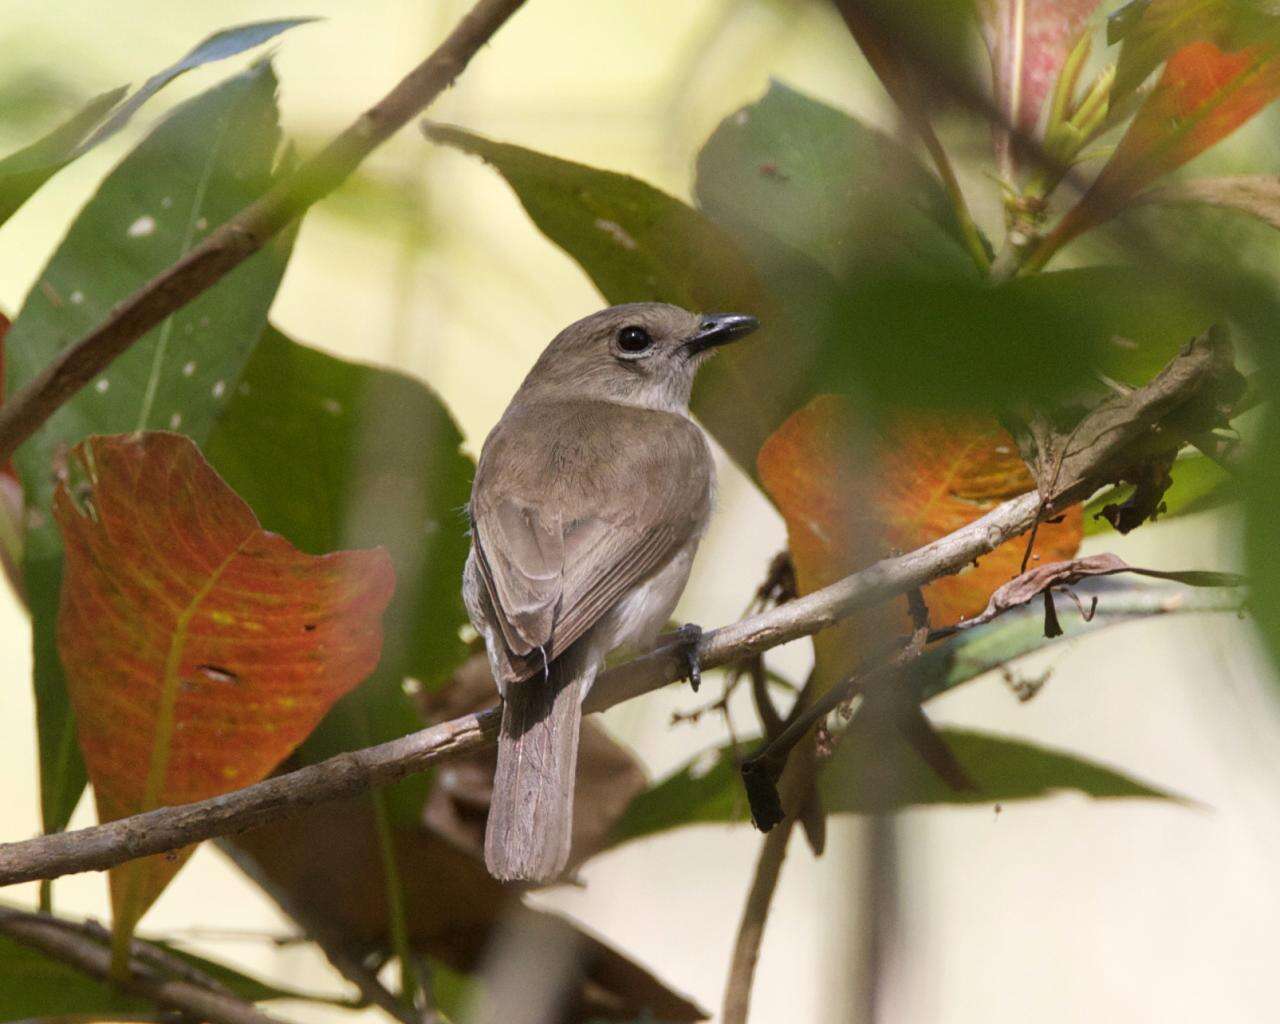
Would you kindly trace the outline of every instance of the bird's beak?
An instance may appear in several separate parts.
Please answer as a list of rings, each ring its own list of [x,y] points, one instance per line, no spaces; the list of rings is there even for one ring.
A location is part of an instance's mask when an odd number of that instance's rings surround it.
[[[690,356],[696,355],[706,350],[733,342],[755,331],[759,326],[759,321],[753,316],[742,314],[707,314],[702,317],[697,332],[686,342],[684,347]]]

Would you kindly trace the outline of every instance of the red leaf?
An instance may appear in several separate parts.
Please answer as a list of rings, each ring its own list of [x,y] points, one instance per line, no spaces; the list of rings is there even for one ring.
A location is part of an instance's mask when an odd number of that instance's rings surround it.
[[[1199,41],[1179,49],[1168,61],[1157,86],[1140,109],[1112,157],[1082,201],[1066,215],[1052,236],[1055,248],[1107,219],[1149,183],[1181,166],[1232,133],[1280,95],[1280,43],[1255,44],[1227,53],[1210,41]]]
[[[381,549],[314,556],[297,551],[282,537],[262,530],[249,507],[221,480],[188,438],[166,432],[91,438],[71,450],[71,470],[88,476],[84,486],[61,484],[53,508],[67,551],[56,639],[101,820],[210,797],[261,780],[309,734],[335,701],[362,681],[378,662],[382,641],[381,616],[395,585],[389,557]],[[128,933],[192,851],[148,858],[112,871],[111,886],[117,933]]]
[[[757,464],[761,482],[785,518],[800,593],[812,592],[895,551],[911,551],[967,524],[1009,498],[1035,488],[1011,438],[991,420],[975,415],[902,412],[883,424],[869,453],[856,449],[859,425],[846,398],[821,395],[788,419],[762,447]],[[1016,538],[993,550],[976,568],[930,583],[923,592],[933,626],[949,625],[983,610],[993,590],[1018,574],[1027,541]],[[833,683],[885,639],[911,630],[904,601],[859,614],[814,638],[823,682]],[[1076,506],[1060,522],[1042,524],[1037,536],[1036,555],[1050,561],[1072,557],[1082,537],[1082,512]]]

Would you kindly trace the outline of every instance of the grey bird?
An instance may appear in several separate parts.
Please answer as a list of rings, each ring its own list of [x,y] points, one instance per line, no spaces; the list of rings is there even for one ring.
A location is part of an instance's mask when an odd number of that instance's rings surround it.
[[[469,504],[473,543],[464,573],[463,595],[472,623],[483,638],[503,704],[496,773],[485,839],[486,866],[498,879],[543,882],[559,876],[569,857],[581,705],[607,655],[617,647],[652,645],[685,587],[697,546],[710,518],[715,471],[704,432],[687,414],[694,372],[715,348],[752,332],[757,319],[743,314],[698,315],[661,302],[613,306],[572,324],[551,340],[483,445]],[[696,682],[696,657],[689,673]]]

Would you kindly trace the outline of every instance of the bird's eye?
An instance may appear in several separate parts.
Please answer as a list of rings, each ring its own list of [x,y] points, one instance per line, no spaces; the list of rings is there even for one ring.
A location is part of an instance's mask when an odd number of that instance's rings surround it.
[[[639,354],[644,352],[652,346],[652,338],[646,329],[637,325],[631,325],[622,328],[618,335],[618,347],[621,352],[628,354]]]

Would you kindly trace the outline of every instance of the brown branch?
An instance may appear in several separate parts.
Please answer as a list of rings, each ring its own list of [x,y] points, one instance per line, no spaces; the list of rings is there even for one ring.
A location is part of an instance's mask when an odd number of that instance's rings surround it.
[[[43,370],[0,407],[0,466],[62,405],[147,332],[223,278],[315,203],[340,185],[372,151],[426,107],[455,80],[476,53],[521,6],[525,0],[479,0],[443,42],[383,98],[309,160],[216,230],[178,261],[119,303],[97,327],[63,350]]]
[[[781,825],[764,836],[758,861],[736,937],[722,1007],[722,1024],[746,1024],[754,975],[772,898],[779,880],[782,865],[795,821],[795,817],[788,817]]]
[[[190,804],[166,807],[89,828],[0,845],[0,886],[115,866],[127,860],[176,849],[217,836],[233,834],[278,820],[283,815],[399,780],[447,757],[477,748],[494,739],[501,712],[492,707],[373,747],[347,753],[224,795]],[[1029,530],[1041,516],[1051,516],[1111,480],[1124,437],[1133,443],[1149,436],[1154,426],[1149,402],[1141,402],[1129,420],[1107,409],[1108,443],[1090,444],[1069,455],[1070,479],[1045,501],[1035,491],[1007,501],[972,523],[910,553],[884,559],[825,588],[704,634],[697,649],[702,666],[713,669],[824,629],[855,611],[912,591],[944,575],[955,573],[1010,539]],[[666,645],[601,675],[584,704],[586,712],[597,712],[685,677],[687,663],[682,643]],[[1206,375],[1178,370],[1177,364],[1199,365],[1204,353],[1192,345],[1160,374],[1160,394],[1173,411],[1206,387]]]
[[[47,835],[20,842],[0,844],[0,886],[85,871],[106,869],[134,858],[176,849],[210,838],[249,830],[318,804],[348,797],[375,786],[394,782],[439,761],[494,741],[501,713],[496,707],[424,729],[386,743],[345,754],[211,799],[159,809],[88,828]],[[1039,504],[1038,494],[1032,492],[1006,502],[974,522],[914,552],[883,560],[824,589],[705,634],[698,647],[702,666],[711,669],[825,629],[848,615],[958,570],[1031,527]],[[686,661],[677,645],[667,645],[607,672],[596,681],[584,706],[588,712],[600,711],[684,677]]]
[[[778,826],[764,836],[752,883],[747,895],[732,954],[722,1007],[722,1024],[746,1024],[752,986],[769,911],[793,828],[813,805],[816,765],[814,757],[792,759],[782,779],[781,787],[786,805],[791,809]],[[792,712],[792,718],[801,715],[812,699],[816,677],[811,675]],[[821,853],[821,840],[814,844],[815,853]]]
[[[55,918],[45,914],[0,907],[0,933],[127,992],[179,1012],[184,1016],[217,1024],[280,1024],[280,1019],[264,1014],[251,1004],[223,990],[183,977],[170,977],[156,971],[155,965],[167,963],[171,958],[162,951],[135,940],[128,980],[114,982],[111,978],[111,952],[108,944],[95,937],[91,928]],[[146,947],[147,956],[138,956],[140,946]]]

